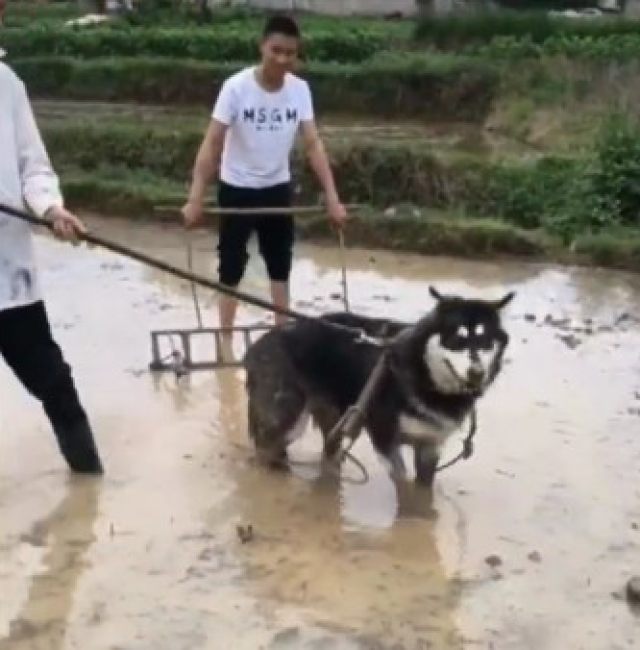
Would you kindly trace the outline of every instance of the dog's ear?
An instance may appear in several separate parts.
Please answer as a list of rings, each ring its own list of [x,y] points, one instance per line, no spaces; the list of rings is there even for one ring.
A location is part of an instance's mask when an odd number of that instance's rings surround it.
[[[429,292],[434,299],[438,302],[439,302],[443,300],[443,296],[439,293],[435,287],[431,286],[429,286]]]
[[[515,296],[515,292],[514,291],[507,293],[504,297],[497,301],[494,301],[493,306],[498,312],[503,309],[512,301]]]

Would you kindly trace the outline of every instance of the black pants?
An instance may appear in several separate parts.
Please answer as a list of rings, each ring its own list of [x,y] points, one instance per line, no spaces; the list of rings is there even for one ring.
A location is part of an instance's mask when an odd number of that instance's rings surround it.
[[[260,253],[265,263],[270,281],[287,282],[291,272],[294,238],[294,220],[292,215],[240,215],[224,215],[220,220],[218,249],[219,259],[218,276],[221,283],[234,287],[238,285],[244,276],[248,259],[247,245],[253,230],[257,232]],[[256,189],[235,187],[221,181],[219,184],[218,197],[219,206],[224,208],[289,207],[291,203],[291,187],[289,183],[282,184],[262,189]]]
[[[40,401],[55,433],[60,449],[71,469],[78,472],[101,473],[102,467],[87,416],[82,406],[68,365],[59,347],[53,338],[45,307],[42,301],[31,305],[0,311],[0,354],[29,393]]]

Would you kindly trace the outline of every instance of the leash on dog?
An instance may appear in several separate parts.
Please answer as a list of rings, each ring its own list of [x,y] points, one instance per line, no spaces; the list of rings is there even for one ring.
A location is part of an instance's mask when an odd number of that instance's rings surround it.
[[[346,256],[346,249],[344,233],[342,229],[338,229],[338,235],[340,250],[340,257],[342,278],[342,284],[344,308],[347,313],[350,313],[350,310],[348,294],[347,273]]]
[[[365,466],[350,452],[362,432],[367,410],[381,383],[387,369],[388,353],[388,348],[385,348],[369,377],[356,403],[350,406],[327,436],[326,446],[330,446],[339,439],[341,447],[340,451],[335,460],[335,467],[338,468],[347,458],[359,469],[363,476],[362,484],[368,482],[369,476]],[[342,444],[346,437],[348,444],[345,448]]]
[[[463,450],[455,457],[450,461],[437,467],[435,471],[440,472],[451,467],[462,460],[468,460],[473,454],[474,450],[473,439],[477,431],[477,413],[475,407],[471,410],[470,419],[470,427],[467,435],[463,442]]]

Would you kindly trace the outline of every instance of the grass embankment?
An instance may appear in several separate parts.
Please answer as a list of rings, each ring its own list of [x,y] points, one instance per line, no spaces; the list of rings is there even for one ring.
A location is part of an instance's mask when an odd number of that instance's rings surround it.
[[[640,139],[634,120],[640,94],[637,54],[640,50],[639,23],[615,21],[556,21],[544,17],[507,15],[432,20],[414,25],[410,21],[332,20],[305,17],[305,64],[301,71],[314,85],[318,113],[328,122],[340,116],[398,122],[461,122],[483,126],[533,146],[522,148],[519,156],[455,150],[423,135],[399,138],[373,130],[355,135],[336,129],[326,137],[344,199],[367,203],[372,208],[350,227],[352,243],[431,253],[444,252],[470,256],[506,253],[556,259],[577,259],[640,270],[640,241],[637,212],[640,196],[640,169],[634,163]],[[60,99],[147,102],[182,108],[183,114],[141,119],[122,115],[85,120],[58,115],[43,117],[43,130],[72,205],[133,216],[153,215],[153,206],[184,196],[185,185],[208,112],[223,78],[253,57],[255,35],[262,19],[230,12],[215,15],[213,24],[182,24],[164,15],[159,22],[138,18],[139,27],[127,23],[81,31],[61,27],[59,19],[48,18],[38,25],[18,20],[2,35],[9,59],[27,83],[33,96]],[[316,200],[316,184],[299,156],[294,167],[302,201]],[[316,238],[327,232],[323,223],[305,222],[305,233]]]
[[[526,161],[461,153],[443,143],[424,147],[416,130],[416,140],[398,135],[380,143],[363,131],[354,133],[338,127],[327,129],[326,140],[343,197],[350,202],[365,203],[371,207],[351,229],[353,243],[429,253],[437,252],[481,256],[503,253],[565,260],[569,251],[597,254],[593,260],[625,268],[640,268],[640,238],[634,228],[636,216],[631,207],[636,200],[634,186],[630,187],[631,194],[620,195],[616,177],[608,177],[606,156],[612,139],[622,137],[613,125],[587,159],[546,155]],[[61,170],[69,202],[77,207],[136,217],[153,215],[155,205],[178,203],[184,195],[189,171],[202,134],[195,115],[188,116],[192,126],[178,130],[170,127],[175,116],[163,115],[156,124],[138,126],[121,116],[119,123],[97,126],[57,117],[42,119],[43,134],[57,168]],[[294,172],[301,203],[317,201],[317,185],[301,152],[295,153]],[[320,236],[326,227],[307,222],[304,227],[308,235]],[[612,256],[621,235],[619,254]]]

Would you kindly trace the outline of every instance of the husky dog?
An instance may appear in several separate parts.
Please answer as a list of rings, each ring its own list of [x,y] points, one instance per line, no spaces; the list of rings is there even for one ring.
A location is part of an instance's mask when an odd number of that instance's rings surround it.
[[[498,375],[509,337],[502,325],[500,312],[515,296],[510,292],[497,302],[442,295],[432,286],[430,292],[436,303],[433,309],[414,324],[347,313],[328,314],[315,321],[294,321],[278,326],[257,340],[248,350],[245,359],[249,432],[260,458],[272,466],[287,463],[287,448],[303,431],[310,417],[324,435],[324,457],[333,458],[340,450],[340,441],[327,438],[348,407],[356,403],[381,355],[387,350],[387,368],[365,413],[364,425],[378,454],[389,461],[393,478],[399,480],[406,478],[406,469],[400,451],[402,444],[413,446],[417,482],[432,486],[442,445],[471,415],[477,402]]]

